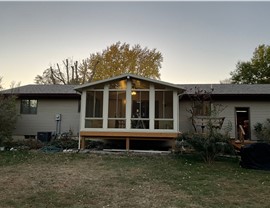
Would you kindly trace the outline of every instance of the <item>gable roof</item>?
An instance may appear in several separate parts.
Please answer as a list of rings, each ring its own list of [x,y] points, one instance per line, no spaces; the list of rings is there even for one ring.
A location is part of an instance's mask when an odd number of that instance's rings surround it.
[[[29,84],[31,85],[27,85],[14,88],[6,90],[0,91],[1,94],[10,95],[14,95],[22,97],[23,96],[37,96],[42,97],[46,96],[55,97],[69,97],[71,96],[80,97],[79,93],[77,93],[74,89],[75,86],[78,86],[76,85],[41,85]]]
[[[181,87],[181,86],[167,82],[162,81],[148,78],[132,74],[124,74],[110,78],[89,83],[75,87],[74,89],[82,93],[83,89],[91,87],[96,85],[105,83],[113,81],[121,80],[126,79],[135,79],[144,81],[158,84],[173,88],[178,90],[182,92],[185,90]]]

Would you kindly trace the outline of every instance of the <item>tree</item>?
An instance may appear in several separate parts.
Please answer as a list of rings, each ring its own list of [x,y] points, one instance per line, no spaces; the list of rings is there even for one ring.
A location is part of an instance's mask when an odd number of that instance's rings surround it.
[[[221,133],[221,128],[223,124],[225,117],[221,117],[220,113],[227,107],[220,104],[213,102],[211,95],[214,90],[212,87],[210,91],[201,89],[195,86],[194,90],[193,88],[186,92],[191,101],[191,106],[187,110],[191,115],[191,120],[194,131],[183,132],[177,140],[183,144],[185,143],[191,146],[203,159],[207,164],[212,164],[217,157],[218,156],[226,151],[231,151],[232,147],[230,144],[230,138],[229,134],[230,130],[229,125],[224,129],[224,133]],[[200,131],[197,130],[198,126],[202,130]]]
[[[92,80],[94,81],[103,79],[119,75],[125,73],[130,73],[146,77],[148,78],[159,79],[160,77],[159,69],[161,68],[161,63],[163,60],[162,56],[160,52],[156,51],[156,49],[150,50],[146,48],[142,48],[138,44],[132,47],[131,48],[129,44],[117,42],[109,47],[101,53],[97,53],[93,55],[88,59],[84,60],[87,66],[89,66],[90,72],[93,67],[96,70],[92,74]],[[97,62],[98,64],[94,67]]]
[[[40,84],[66,84],[64,85],[73,84],[80,84],[81,81],[79,77],[78,61],[75,61],[73,64],[73,60],[69,59],[67,59],[63,61],[62,62],[63,65],[60,68],[60,66],[57,62],[56,67],[53,68],[52,66],[44,71],[42,75],[37,75],[35,78],[35,83]]]
[[[250,61],[243,62],[239,61],[236,66],[236,70],[231,72],[230,75],[231,75],[232,83],[241,84],[269,84],[270,82],[270,46],[263,45],[259,45],[255,50],[253,54],[253,56]]]
[[[67,59],[63,62],[64,66],[60,68],[59,63],[54,69],[52,66],[44,71],[42,75],[36,75],[35,82],[39,84],[82,84],[104,79],[116,76],[125,73],[130,73],[150,78],[156,79],[160,79],[160,75],[159,70],[161,67],[161,63],[163,60],[162,54],[155,49],[151,50],[147,48],[142,48],[139,44],[132,46],[131,48],[129,44],[117,42],[117,43],[112,45],[108,47],[101,53],[95,53],[91,54],[88,58],[81,60],[83,61],[79,64],[76,60],[73,65],[73,61]]]
[[[223,80],[220,80],[220,84],[232,84],[232,79],[231,78],[227,78]]]
[[[15,96],[5,96],[0,92],[0,145],[6,139],[10,139],[12,135],[12,132],[14,129],[17,118],[16,107],[16,100]],[[2,87],[1,83],[2,77],[0,77],[0,89],[2,89]]]

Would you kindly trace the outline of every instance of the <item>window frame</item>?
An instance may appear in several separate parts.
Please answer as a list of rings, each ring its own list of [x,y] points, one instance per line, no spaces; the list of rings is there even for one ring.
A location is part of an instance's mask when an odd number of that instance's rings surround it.
[[[36,115],[38,110],[38,100],[36,99],[21,99],[20,108],[20,114],[31,115]],[[34,107],[31,107],[31,101],[35,101],[36,103]],[[27,105],[22,104],[24,103],[22,102],[27,101]],[[30,109],[33,109],[31,108],[35,109],[34,111]]]
[[[209,100],[205,100],[207,101],[197,102],[199,101],[194,101],[193,104],[193,110],[194,116],[210,116],[211,114],[211,101]]]

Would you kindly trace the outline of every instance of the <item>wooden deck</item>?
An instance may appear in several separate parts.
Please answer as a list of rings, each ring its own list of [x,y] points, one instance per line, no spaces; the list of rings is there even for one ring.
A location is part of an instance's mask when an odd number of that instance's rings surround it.
[[[236,150],[240,151],[242,146],[244,146],[248,144],[252,144],[256,142],[257,141],[245,140],[242,141],[238,140],[239,141],[235,140],[231,140],[231,144],[233,145]]]
[[[85,138],[102,139],[124,139],[126,142],[126,150],[130,150],[130,140],[150,140],[155,141],[153,140],[160,141],[171,141],[172,149],[175,149],[175,141],[176,139],[179,135],[179,133],[174,133],[154,132],[114,132],[94,131],[81,131],[80,134],[80,149],[84,149],[85,147]]]

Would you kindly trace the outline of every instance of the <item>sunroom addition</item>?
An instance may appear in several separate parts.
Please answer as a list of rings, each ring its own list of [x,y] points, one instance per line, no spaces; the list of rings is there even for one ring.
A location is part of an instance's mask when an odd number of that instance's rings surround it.
[[[172,139],[177,137],[179,127],[178,126],[178,94],[184,91],[176,85],[171,84],[134,75],[126,74],[117,77],[80,86],[75,89],[81,93],[81,112],[80,135],[84,141],[84,137],[97,137],[109,139],[112,138],[126,139],[128,145],[130,139]],[[125,147],[129,150],[129,145]]]

